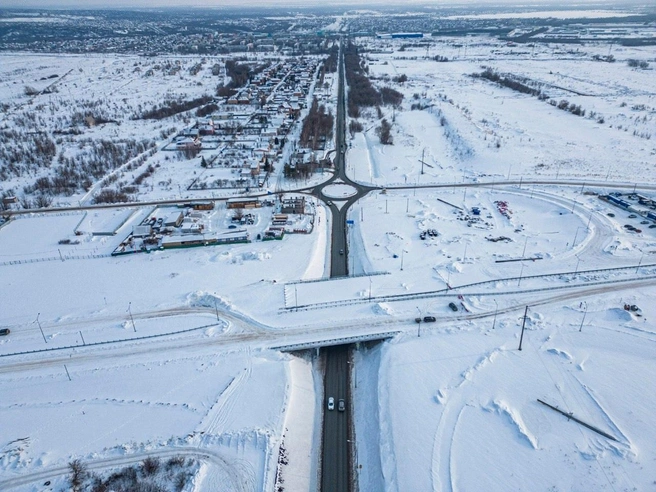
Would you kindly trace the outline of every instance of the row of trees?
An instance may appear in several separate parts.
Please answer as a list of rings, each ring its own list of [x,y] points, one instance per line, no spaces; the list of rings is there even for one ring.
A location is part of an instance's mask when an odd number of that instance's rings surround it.
[[[501,74],[488,67],[483,72],[471,74],[473,78],[483,78],[518,92],[535,96],[543,100],[548,99],[548,95],[544,93],[540,87],[533,87],[529,85],[531,81],[523,77],[519,77],[511,74]]]
[[[166,99],[161,105],[152,108],[139,114],[135,114],[132,118],[136,120],[141,119],[162,119],[203,106],[211,102],[213,99],[210,95],[205,95],[198,98],[188,100],[176,99],[178,100]]]
[[[85,464],[79,460],[75,460],[69,463],[69,483],[73,492],[89,491],[94,492],[107,492],[111,491],[122,492],[182,492],[193,477],[192,470],[197,466],[197,462],[193,459],[186,460],[183,456],[174,456],[165,461],[155,457],[148,457],[139,464],[125,467],[104,478],[88,470]]]
[[[647,61],[641,60],[632,59],[628,59],[627,62],[628,66],[634,68],[638,68],[645,69],[649,67],[649,63]]]
[[[301,146],[315,150],[318,150],[321,137],[325,137],[326,140],[332,138],[334,118],[331,112],[326,113],[325,106],[319,104],[316,98],[314,98],[312,105],[308,114],[304,120],[302,129],[299,141]]]
[[[564,99],[558,102],[550,98],[549,104],[562,110],[567,111],[575,115],[580,116],[585,116],[586,111],[582,109],[580,105],[577,105],[573,103],[569,103],[568,101]]]
[[[384,87],[379,91],[373,86],[368,76],[366,67],[360,58],[357,47],[353,44],[349,43],[344,52],[345,73],[349,88],[348,99],[348,113],[350,117],[355,118],[360,117],[360,107],[372,107],[380,105],[392,105],[397,106],[401,104],[403,97],[401,93],[390,87]]]
[[[535,96],[544,101],[548,100],[549,104],[560,109],[571,113],[578,116],[585,116],[586,111],[579,106],[564,99],[560,101],[549,99],[548,95],[544,93],[539,85],[526,78],[517,76],[510,74],[500,74],[488,67],[483,72],[471,74],[475,78],[482,78],[496,83],[504,87],[509,88],[518,92]],[[603,124],[603,116],[597,120]]]

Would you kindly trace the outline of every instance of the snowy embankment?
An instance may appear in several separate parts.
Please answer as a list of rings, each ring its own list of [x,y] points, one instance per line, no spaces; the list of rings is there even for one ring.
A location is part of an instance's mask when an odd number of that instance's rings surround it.
[[[312,490],[316,487],[317,469],[319,458],[320,442],[313,441],[314,429],[320,425],[321,396],[315,392],[314,374],[311,360],[290,356],[287,362],[288,372],[288,379],[287,402],[285,410],[284,424],[278,460],[278,465],[276,485],[286,490]]]

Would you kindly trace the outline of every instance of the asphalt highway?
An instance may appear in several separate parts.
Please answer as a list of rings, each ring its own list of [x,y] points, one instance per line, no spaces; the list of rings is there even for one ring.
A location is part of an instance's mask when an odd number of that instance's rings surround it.
[[[322,492],[346,492],[350,490],[350,480],[351,468],[348,437],[350,424],[349,379],[349,346],[342,345],[323,349],[325,358],[324,401],[324,433],[322,443],[322,473],[321,488]],[[330,397],[334,397],[335,405],[334,410],[328,410],[327,402]],[[344,399],[345,411],[339,411],[339,399]]]
[[[350,346],[341,345],[322,349],[325,359],[322,445],[321,476],[321,492],[346,492],[351,490],[351,469],[349,440],[350,418],[350,366],[348,362]],[[328,203],[332,214],[331,267],[331,277],[348,276],[348,253],[346,216],[349,206],[369,191],[349,181],[345,173],[344,157],[346,148],[345,135],[345,103],[343,45],[339,55],[338,98],[336,124],[336,148],[335,173],[331,179],[313,190],[313,194]],[[338,179],[353,186],[359,192],[339,207],[322,196],[322,188]],[[327,402],[331,396],[335,401],[335,410],[328,410]],[[339,411],[339,399],[344,399],[345,411]]]

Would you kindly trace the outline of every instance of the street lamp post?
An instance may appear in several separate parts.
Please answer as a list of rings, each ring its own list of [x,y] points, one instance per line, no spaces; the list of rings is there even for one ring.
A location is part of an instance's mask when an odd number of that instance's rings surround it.
[[[523,273],[524,266],[525,266],[523,262],[522,261],[520,273],[518,281],[518,288],[520,285]]]
[[[584,301],[585,307],[583,317],[580,326],[579,332],[583,331],[582,330],[583,323],[584,323],[587,312],[587,303],[588,302]]]
[[[496,300],[497,299],[493,299],[495,303],[495,311],[493,321],[493,325],[492,329],[496,328],[495,327],[496,319],[498,311],[498,304]]]
[[[40,314],[39,312],[37,315],[36,322],[38,325],[45,343],[47,344],[47,340],[42,329],[42,327],[39,320]]]
[[[574,248],[576,244],[576,238],[577,240],[579,230],[583,227],[582,226],[578,226],[576,230],[573,242],[573,246],[572,247]]]
[[[636,268],[636,274],[637,274],[644,256],[644,252],[642,252],[639,262]]]

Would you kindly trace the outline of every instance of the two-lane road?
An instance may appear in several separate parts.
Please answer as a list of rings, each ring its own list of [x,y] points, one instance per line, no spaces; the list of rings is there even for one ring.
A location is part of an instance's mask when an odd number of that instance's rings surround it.
[[[350,419],[349,384],[349,346],[341,346],[323,348],[326,362],[324,385],[324,432],[322,446],[322,481],[321,488],[322,492],[346,492],[350,490],[351,465],[349,457],[348,432]],[[328,397],[333,397],[335,401],[335,409],[331,411],[327,407]],[[339,399],[345,400],[345,411],[339,411]]]

